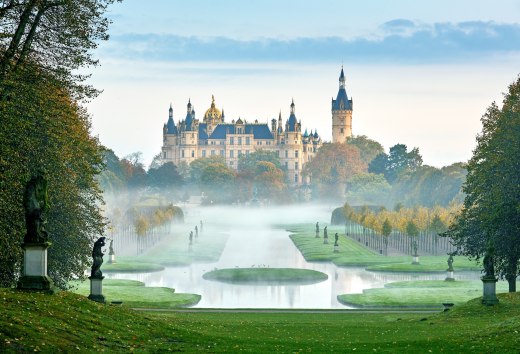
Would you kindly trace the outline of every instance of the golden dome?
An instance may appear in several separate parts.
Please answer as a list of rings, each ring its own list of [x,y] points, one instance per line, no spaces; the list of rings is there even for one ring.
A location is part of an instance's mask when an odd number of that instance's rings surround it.
[[[212,100],[211,107],[205,112],[203,120],[205,122],[212,121],[221,122],[222,118],[222,114],[220,110],[219,109],[215,107],[215,100],[213,94],[212,96]]]

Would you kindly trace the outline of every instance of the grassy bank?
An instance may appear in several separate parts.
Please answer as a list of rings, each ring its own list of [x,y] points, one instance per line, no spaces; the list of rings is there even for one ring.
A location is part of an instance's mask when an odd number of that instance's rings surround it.
[[[145,287],[143,282],[132,280],[104,279],[103,284],[103,293],[107,302],[116,301],[123,301],[123,306],[139,308],[143,307],[150,308],[171,308],[188,307],[197,304],[200,300],[201,296],[196,294],[176,293],[174,289],[163,287]],[[73,287],[72,291],[83,296],[88,296],[90,292],[90,284],[88,280],[83,282],[76,282],[70,283]]]
[[[420,281],[411,281],[397,282],[386,284],[384,288],[365,289],[362,294],[344,294],[338,296],[338,301],[344,304],[361,308],[388,307],[434,307],[443,308],[442,303],[452,303],[459,305],[464,303],[472,299],[482,295],[482,282],[478,281],[453,281],[431,280],[424,280]],[[508,286],[507,282],[502,281],[497,283],[497,292],[504,293],[508,291]]]
[[[520,346],[520,294],[501,294],[499,305],[492,307],[483,307],[477,299],[444,313],[432,314],[390,314],[364,313],[348,314],[320,313],[147,313],[135,312],[118,306],[100,305],[80,296],[66,292],[52,295],[19,292],[9,289],[0,289],[0,352],[14,353],[31,351],[53,353],[60,351],[87,353],[99,351],[114,352],[161,352],[172,351],[195,352],[230,352],[245,351],[259,353],[277,352],[398,353],[488,353],[517,353]]]
[[[329,245],[323,244],[323,231],[320,238],[315,238],[314,224],[301,224],[293,226],[288,226],[287,230],[291,233],[290,237],[305,259],[310,262],[329,261],[341,267],[366,267],[367,270],[376,271],[399,272],[445,272],[447,268],[447,256],[420,256],[420,265],[412,264],[412,256],[385,256],[378,254],[355,241],[344,236],[342,226],[331,226],[329,229]],[[464,257],[458,256],[454,258],[454,265],[455,271],[478,270],[482,268],[474,262]],[[337,231],[339,235],[339,253],[333,253],[334,235]]]
[[[150,263],[146,263],[136,262],[130,258],[122,258],[122,260],[117,260],[117,262],[112,264],[108,263],[103,263],[102,268],[102,272],[111,273],[138,273],[159,271],[164,270],[164,266],[158,264]]]
[[[230,283],[246,283],[251,284],[255,283],[262,284],[310,284],[320,282],[325,280],[329,277],[321,272],[305,269],[283,268],[232,268],[230,269],[221,269],[208,272],[203,275],[203,278],[209,280],[213,280]]]

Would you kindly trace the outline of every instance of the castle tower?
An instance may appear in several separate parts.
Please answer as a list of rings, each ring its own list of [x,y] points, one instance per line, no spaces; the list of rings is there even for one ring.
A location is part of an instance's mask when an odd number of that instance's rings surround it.
[[[345,87],[345,79],[344,72],[342,67],[339,79],[339,88],[336,100],[332,99],[332,143],[344,143],[348,137],[352,136],[352,118],[353,102],[351,98],[349,101]]]

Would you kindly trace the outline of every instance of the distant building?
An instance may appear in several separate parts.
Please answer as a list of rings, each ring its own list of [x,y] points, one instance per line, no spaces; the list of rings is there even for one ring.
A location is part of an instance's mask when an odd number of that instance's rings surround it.
[[[289,182],[296,185],[305,183],[301,174],[304,164],[312,159],[322,144],[322,140],[316,131],[301,133],[301,122],[296,119],[294,99],[290,106],[290,114],[284,126],[280,112],[278,119],[271,119],[271,127],[266,123],[260,123],[256,119],[253,124],[239,118],[230,122],[225,122],[224,110],[220,111],[216,106],[213,95],[211,105],[206,111],[201,122],[196,118],[194,108],[189,99],[186,117],[175,125],[172,106],[170,104],[168,121],[163,128],[163,138],[162,157],[164,161],[173,163],[177,165],[181,162],[191,163],[195,159],[217,155],[224,157],[228,166],[236,169],[238,165],[238,159],[240,155],[247,155],[259,149],[277,152],[281,163],[286,168]],[[348,136],[352,136],[352,100],[348,99],[345,89],[345,79],[342,67],[339,81],[340,85],[336,100],[332,99],[332,118],[333,142],[344,142]]]

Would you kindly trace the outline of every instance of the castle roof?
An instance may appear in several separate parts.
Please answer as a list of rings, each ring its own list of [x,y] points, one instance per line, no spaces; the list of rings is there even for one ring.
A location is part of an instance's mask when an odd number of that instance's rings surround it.
[[[207,128],[207,124],[205,123],[200,123],[198,127],[199,127],[199,130],[198,135],[199,139],[204,139],[204,140],[208,139]]]
[[[221,111],[217,108],[216,108],[214,96],[212,94],[212,102],[210,107],[205,113],[203,119],[203,121],[207,123],[208,121],[209,120],[219,122],[223,121],[222,120],[222,115]]]
[[[273,139],[273,136],[267,124],[245,124],[245,134],[253,134],[254,139]],[[235,134],[235,124],[218,124],[209,137],[209,139],[226,139],[227,134]]]
[[[342,66],[339,81],[339,88],[336,100],[332,99],[332,110],[352,110],[352,102],[351,98],[349,101],[348,96],[345,87],[345,77],[343,68]]]

